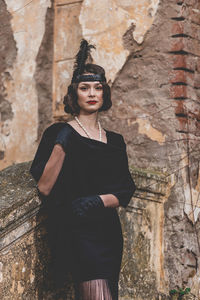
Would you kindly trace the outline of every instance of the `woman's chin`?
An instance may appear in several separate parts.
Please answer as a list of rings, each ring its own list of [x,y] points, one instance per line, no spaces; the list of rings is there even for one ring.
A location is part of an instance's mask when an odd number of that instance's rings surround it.
[[[100,107],[90,107],[88,108],[82,109],[81,108],[80,113],[89,113],[87,114],[95,113],[99,111]]]

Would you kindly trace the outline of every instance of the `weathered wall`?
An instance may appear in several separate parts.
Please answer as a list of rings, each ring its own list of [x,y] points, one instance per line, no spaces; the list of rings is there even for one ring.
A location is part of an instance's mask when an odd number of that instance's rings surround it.
[[[140,50],[135,51],[131,54],[113,85],[113,108],[105,119],[107,125],[122,132],[127,142],[128,151],[131,163],[136,166],[151,170],[165,171],[169,174],[174,174],[174,183],[169,193],[169,197],[164,205],[164,228],[163,245],[156,244],[158,248],[163,247],[164,262],[163,267],[158,272],[164,276],[160,283],[157,279],[157,290],[166,294],[171,288],[189,286],[199,300],[199,256],[200,252],[199,243],[200,236],[199,225],[199,187],[200,183],[199,164],[199,84],[199,62],[200,46],[199,42],[200,6],[198,1],[161,1],[153,26],[146,36]],[[155,287],[149,280],[148,288],[156,298]],[[142,278],[144,282],[148,281],[148,271]],[[142,287],[136,295],[142,294]],[[136,236],[141,232],[136,230]],[[135,295],[132,290],[129,295]],[[162,216],[160,216],[161,225],[162,227]],[[140,299],[145,299],[144,294]],[[158,217],[156,212],[154,218]],[[148,246],[148,237],[146,241]]]
[[[54,3],[55,14],[54,27],[54,49],[53,72],[53,113],[54,119],[60,119],[64,116],[66,118],[63,108],[63,98],[67,91],[67,87],[70,83],[73,69],[74,57],[79,47],[80,41],[82,37],[82,30],[79,22],[79,18],[81,7],[83,1],[69,0],[55,0]]]
[[[58,299],[69,300],[74,299],[74,291],[70,276],[68,281],[62,289],[55,288],[53,280],[50,263],[50,249],[47,240],[46,227],[45,223],[47,215],[45,209],[41,207],[41,201],[38,197],[34,182],[29,173],[30,163],[21,163],[7,168],[0,172],[0,179],[1,185],[0,196],[0,283],[1,299],[8,300],[14,300],[23,299],[27,300]],[[163,222],[163,204],[168,195],[168,191],[171,184],[162,174],[156,173],[145,173],[139,170],[130,168],[133,177],[138,187],[134,197],[131,201],[128,210],[120,209],[120,215],[123,226],[125,247],[120,284],[120,290],[121,300],[126,299],[146,299],[146,294],[150,299],[154,299],[154,290],[149,289],[150,284],[155,287],[157,279],[156,276],[160,278],[159,269],[163,267],[163,261],[159,261],[160,253],[159,247],[156,247],[156,242],[162,245],[162,227],[160,222]],[[150,259],[157,270],[157,275],[152,274]],[[144,273],[148,275],[145,282],[143,279]],[[151,185],[147,192],[146,185]],[[153,217],[157,215],[156,219]]]
[[[1,58],[2,62],[0,72],[1,91],[0,146],[0,169],[1,169],[15,162],[25,161],[31,159],[36,149],[38,136],[38,128],[43,127],[50,123],[52,111],[51,106],[51,79],[52,81],[51,71],[52,59],[49,58],[52,54],[52,18],[49,12],[51,5],[51,1],[32,1],[28,2],[24,0],[17,1],[3,0],[0,2],[1,8],[1,13],[3,22],[1,22]],[[51,24],[50,29],[45,31],[45,25],[47,26]],[[47,105],[47,108],[42,108],[41,114],[41,107]],[[49,23],[46,17],[51,20]]]
[[[63,104],[62,106],[63,97],[67,91],[67,87],[71,80],[72,70],[75,55],[79,47],[80,39],[83,37],[95,44],[98,50],[93,52],[93,60],[104,67],[106,71],[108,81],[112,84],[116,77],[116,75],[122,68],[129,54],[130,47],[127,43],[125,36],[130,34],[132,42],[139,49],[149,28],[150,28],[154,20],[158,6],[159,0],[151,0],[137,1],[133,2],[128,0],[124,1],[116,0],[104,0],[96,2],[89,0],[82,1],[70,0],[55,0],[54,44],[54,55],[53,94],[53,103],[54,119],[69,118],[63,111]]]
[[[144,199],[142,203],[135,201],[133,208],[133,219],[129,218],[128,228],[133,228],[128,232],[129,237],[133,235],[132,252],[132,258],[137,250],[137,239],[146,232],[143,238],[144,247],[149,247],[151,254],[146,265],[141,265],[143,250],[134,262],[132,270],[139,268],[140,280],[132,280],[135,272],[123,267],[124,286],[128,285],[129,289],[123,289],[121,296],[142,299],[151,294],[152,299],[160,293],[168,294],[169,290],[175,287],[191,286],[197,298],[199,294],[199,271],[198,267],[199,247],[198,217],[200,205],[199,192],[200,187],[199,164],[199,83],[199,1],[137,1],[133,3],[129,1],[102,1],[93,6],[93,1],[85,0],[81,6],[81,1],[64,1],[57,1],[56,9],[60,14],[59,23],[55,23],[55,35],[59,32],[61,20],[71,20],[80,11],[79,17],[73,24],[74,34],[73,38],[74,54],[81,35],[97,45],[98,51],[94,51],[92,55],[95,62],[105,67],[108,79],[112,87],[113,108],[107,113],[101,114],[101,120],[106,127],[122,133],[125,138],[131,165],[153,171],[166,172],[173,183],[169,192],[169,198],[164,201],[165,212],[162,205],[158,205],[156,210],[151,208],[151,203]],[[56,88],[54,96],[54,115],[56,119],[63,119],[62,106],[62,98],[67,88],[60,82],[69,82],[71,73],[61,72],[55,66],[54,71],[54,84]],[[141,232],[133,222],[137,219],[134,212],[139,207],[145,216],[146,211],[151,211],[151,219],[159,217],[158,223],[151,223],[152,232],[156,232],[157,225],[161,228],[160,237],[156,236],[153,244],[144,223],[142,223]],[[71,66],[73,61],[71,51],[69,57],[62,54],[69,40],[65,39],[65,47],[60,47],[60,40],[55,40],[56,54],[61,53],[60,63]],[[66,37],[70,36],[71,32],[69,27],[65,26]],[[146,293],[140,285],[140,281],[146,283]],[[177,246],[173,244],[174,238],[181,241]],[[153,256],[153,250],[156,246],[157,253]],[[58,35],[63,35],[63,29]]]
[[[83,2],[79,19],[82,27],[83,36],[88,39],[91,39],[97,47],[98,51],[93,51],[93,57],[95,62],[105,67],[108,81],[114,82],[117,73],[120,71],[124,64],[129,53],[128,45],[126,45],[125,37],[128,32],[132,35],[132,42],[139,47],[142,43],[145,35],[153,23],[157,10],[159,0],[152,1],[109,0],[105,0],[99,1],[95,6],[93,0],[87,0]],[[88,15],[95,15],[95,18],[88,18]]]
[[[1,184],[0,195],[0,282],[0,298],[4,300],[17,300],[22,299],[27,300],[58,299],[69,300],[73,299],[73,289],[70,278],[63,289],[56,289],[53,280],[53,275],[49,268],[50,254],[50,250],[48,246],[47,239],[45,221],[47,216],[44,210],[40,207],[41,201],[38,197],[34,181],[29,172],[30,167],[30,163],[22,163],[7,168],[0,172],[0,180]]]
[[[53,0],[51,0],[51,6],[47,8],[45,19],[45,31],[37,54],[36,61],[36,66],[34,76],[37,94],[38,104],[38,136],[37,140],[38,142],[44,129],[52,122],[52,82],[53,76],[52,78],[53,70],[52,72],[53,64],[53,56],[54,50],[53,41],[54,15]]]
[[[168,197],[170,190],[174,183],[170,178],[166,178],[166,174],[162,174],[158,172],[150,172],[143,170],[129,168],[134,171],[134,176],[137,186],[137,190],[132,200],[129,204],[126,210],[120,209],[120,215],[123,228],[124,240],[124,252],[120,277],[120,299],[163,299],[161,300],[168,299],[169,293],[168,289],[166,287],[166,282],[164,268],[164,259],[163,252],[164,248],[163,239],[164,215],[164,204]]]
[[[1,18],[0,31],[0,115],[0,129],[1,127],[0,134],[0,160],[3,160],[5,156],[6,146],[4,138],[9,135],[9,123],[13,117],[13,113],[10,101],[7,98],[7,94],[6,89],[4,84],[4,80],[11,80],[11,76],[9,72],[6,72],[7,68],[11,68],[16,57],[16,51],[17,53],[16,44],[14,39],[10,22],[11,16],[7,10],[5,2],[2,0],[0,2],[0,14]]]
[[[113,106],[108,112],[100,114],[101,122],[105,128],[122,133],[126,141],[130,165],[138,169],[138,178],[148,175],[143,187],[144,194],[135,197],[126,212],[120,210],[125,236],[125,251],[120,281],[120,295],[122,299],[166,299],[170,289],[178,287],[191,287],[194,299],[199,299],[200,223],[199,217],[200,205],[199,131],[200,117],[199,113],[200,65],[200,4],[198,0],[159,0],[127,1],[114,0],[94,2],[90,0],[78,1],[67,0],[43,1],[38,14],[38,1],[33,2],[21,9],[25,3],[15,4],[8,0],[1,3],[6,30],[0,24],[1,36],[4,47],[0,46],[1,59],[5,57],[1,66],[0,89],[1,121],[0,160],[2,168],[16,161],[23,161],[31,159],[36,148],[35,142],[43,130],[51,122],[52,114],[54,120],[69,119],[69,115],[64,114],[62,100],[71,79],[73,61],[81,38],[85,37],[97,46],[97,51],[92,53],[94,61],[105,67],[108,79],[112,87]],[[38,24],[29,28],[27,18]],[[22,133],[24,144],[19,155],[21,145]],[[24,63],[24,56],[29,63]],[[30,46],[24,48],[25,42]],[[30,18],[31,9],[34,13]]]

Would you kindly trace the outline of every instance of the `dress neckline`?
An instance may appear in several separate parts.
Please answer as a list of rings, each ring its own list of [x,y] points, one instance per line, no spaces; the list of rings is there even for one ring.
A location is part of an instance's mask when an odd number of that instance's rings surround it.
[[[92,139],[88,137],[86,137],[80,134],[73,126],[66,122],[66,124],[72,128],[76,134],[80,136],[82,138],[96,142],[101,143],[107,145],[108,143],[108,131],[105,129],[103,127],[103,131],[104,129],[106,133],[106,137],[107,141],[106,143],[95,139]]]

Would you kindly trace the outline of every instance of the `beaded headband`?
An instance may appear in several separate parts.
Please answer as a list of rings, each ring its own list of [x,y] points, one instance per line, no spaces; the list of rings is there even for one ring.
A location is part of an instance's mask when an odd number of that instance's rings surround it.
[[[88,82],[95,81],[106,82],[105,76],[104,76],[97,74],[81,74],[83,75],[79,75],[76,77],[74,82],[78,83],[81,82]]]

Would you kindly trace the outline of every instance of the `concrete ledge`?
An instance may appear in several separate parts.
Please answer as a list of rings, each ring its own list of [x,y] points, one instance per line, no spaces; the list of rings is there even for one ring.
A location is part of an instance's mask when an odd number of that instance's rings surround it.
[[[28,231],[31,230],[30,224],[25,226],[27,220],[30,220],[31,217],[37,214],[41,203],[40,199],[38,197],[35,187],[36,186],[34,180],[29,173],[31,162],[26,163],[22,163],[11,166],[7,168],[0,172],[0,180],[1,184],[0,195],[0,251],[4,249],[10,243],[12,243],[19,238]]]
[[[130,169],[131,174],[136,184],[137,188],[137,189],[134,195],[134,198],[139,198],[145,200],[163,203],[166,197],[170,181],[170,178],[168,174],[157,172],[152,170],[148,170],[135,168],[131,166]]]
[[[58,294],[61,295],[59,299],[72,300],[74,293],[70,279],[62,291],[51,290],[51,283],[48,276],[43,274],[48,267],[49,253],[47,248],[45,227],[43,221],[46,215],[40,214],[41,201],[38,196],[35,182],[29,172],[31,162],[27,162],[13,165],[0,172],[0,261],[0,279],[5,295],[4,299],[55,299]],[[136,183],[137,190],[126,210],[120,208],[119,213],[124,232],[125,242],[125,249],[120,285],[121,292],[123,295],[128,285],[133,286],[126,280],[133,276],[133,270],[138,269],[138,274],[144,274],[146,283],[154,294],[157,275],[152,264],[152,255],[155,251],[155,244],[150,241],[158,241],[157,236],[161,236],[160,232],[163,230],[158,223],[163,221],[162,213],[164,200],[167,194],[169,183],[167,174],[152,171],[137,169],[130,167],[130,171]],[[146,265],[141,264],[142,258],[146,248],[151,249],[152,254],[146,254]],[[138,251],[138,239],[141,234],[145,236],[144,241],[144,245]],[[155,256],[158,258],[162,253],[162,246]],[[148,226],[151,230],[147,230],[146,223],[152,224]],[[138,259],[134,256],[138,252]],[[134,276],[138,276],[134,270]],[[63,297],[62,295],[67,295],[67,298]],[[158,243],[162,243],[161,239]]]

